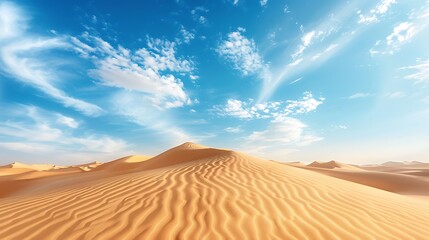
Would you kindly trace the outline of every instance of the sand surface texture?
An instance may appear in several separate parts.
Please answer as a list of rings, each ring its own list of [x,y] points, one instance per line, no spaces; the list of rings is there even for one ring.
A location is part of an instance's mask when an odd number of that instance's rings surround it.
[[[330,176],[311,170],[259,159],[229,150],[214,149],[191,143],[186,143],[154,157],[131,156],[103,164],[93,163],[86,166],[18,172],[0,176],[2,195],[0,199],[0,239],[217,239],[415,239],[429,239],[429,202],[405,196]],[[7,172],[9,168],[2,168],[0,172]]]

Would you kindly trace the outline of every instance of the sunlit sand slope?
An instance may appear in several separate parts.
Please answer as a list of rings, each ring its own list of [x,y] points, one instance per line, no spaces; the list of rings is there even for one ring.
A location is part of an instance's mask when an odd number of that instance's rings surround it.
[[[133,166],[133,172],[96,179],[87,178],[74,184],[31,196],[21,195],[0,199],[0,239],[390,239],[428,239],[429,204],[425,202],[298,168],[258,159],[237,152],[206,148],[189,144],[180,146],[151,159],[140,162],[138,167]]]

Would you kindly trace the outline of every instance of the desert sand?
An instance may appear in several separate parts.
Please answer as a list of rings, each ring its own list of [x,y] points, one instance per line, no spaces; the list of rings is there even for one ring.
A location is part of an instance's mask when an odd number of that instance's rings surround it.
[[[334,177],[353,182],[392,192],[404,195],[413,196],[422,199],[429,199],[429,163],[398,163],[394,165],[391,163],[387,163],[379,165],[365,166],[355,166],[333,161],[328,162],[314,162],[305,166],[299,166],[299,167]]]
[[[404,173],[363,168],[336,163],[320,164],[316,166],[290,165],[260,159],[241,153],[228,150],[210,148],[192,143],[185,143],[154,157],[130,156],[107,163],[94,163],[69,167],[38,169],[22,165],[0,167],[0,239],[429,239],[429,202],[401,194],[421,195],[420,189],[429,185],[420,177]],[[369,178],[375,182],[381,181],[383,186],[391,184],[397,188],[374,186],[362,180]],[[331,172],[337,172],[350,177],[336,176]],[[407,178],[396,179],[396,175]],[[409,185],[406,191],[401,188]]]

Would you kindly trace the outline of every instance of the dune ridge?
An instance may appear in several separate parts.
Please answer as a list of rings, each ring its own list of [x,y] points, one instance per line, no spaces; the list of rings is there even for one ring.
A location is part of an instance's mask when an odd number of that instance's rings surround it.
[[[389,162],[378,165],[364,166],[355,167],[355,166],[333,161],[328,162],[314,162],[305,166],[295,166],[299,167],[333,177],[357,183],[395,193],[417,197],[423,199],[428,199],[429,195],[429,173],[429,164],[418,162]]]
[[[305,166],[310,167],[320,168],[331,169],[338,169],[357,170],[362,170],[362,169],[356,166],[351,165],[342,163],[335,161],[332,160],[332,161],[325,162],[315,161]]]
[[[87,179],[68,186],[32,195],[17,195],[0,200],[0,239],[425,239],[429,234],[429,203],[412,199],[396,194],[327,176],[311,171],[255,158],[242,153],[226,150],[209,148],[188,143],[151,158],[136,162],[131,171],[100,178],[102,171],[90,171],[75,175],[76,180],[83,173]],[[106,172],[115,172],[114,168],[106,168]]]

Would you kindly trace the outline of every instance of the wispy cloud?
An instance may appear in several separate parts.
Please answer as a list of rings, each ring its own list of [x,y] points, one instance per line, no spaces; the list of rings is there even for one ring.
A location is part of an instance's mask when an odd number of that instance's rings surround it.
[[[70,117],[65,116],[59,113],[57,113],[57,118],[56,122],[66,126],[74,129],[79,127],[79,123],[74,119]]]
[[[370,95],[369,93],[359,92],[354,94],[353,94],[348,97],[348,99],[356,99],[369,97]]]
[[[84,153],[95,154],[124,153],[128,151],[128,144],[123,140],[105,135],[93,134],[94,133],[86,134],[79,127],[76,120],[72,118],[58,113],[45,110],[34,106],[25,105],[15,106],[16,112],[8,112],[7,116],[1,116],[2,120],[0,124],[0,147],[11,150],[21,152],[29,152],[70,153],[74,153],[79,152]]]
[[[58,37],[37,36],[30,34],[25,30],[29,27],[26,16],[18,6],[8,2],[0,3],[0,11],[1,15],[0,20],[0,56],[0,63],[4,71],[16,80],[37,88],[53,99],[63,104],[67,107],[71,107],[85,114],[94,116],[102,114],[102,109],[94,104],[72,97],[56,86],[60,79],[61,65],[64,61],[49,54],[53,50],[69,50],[70,46],[64,38]]]
[[[291,12],[288,5],[285,5],[283,9],[283,12],[287,14],[287,13],[291,13]]]
[[[345,130],[349,128],[345,125],[337,125],[334,127],[338,127],[337,128]]]
[[[259,131],[255,131],[246,137],[245,138],[245,143],[242,149],[247,152],[264,157],[274,157],[278,159],[283,159],[291,152],[299,151],[299,147],[303,147],[322,140],[323,138],[312,133],[308,130],[308,126],[296,118],[288,117],[281,119],[275,119],[271,121],[266,129]]]
[[[292,59],[296,59],[302,57],[302,56],[304,52],[313,42],[318,40],[319,39],[327,36],[331,34],[332,31],[334,31],[334,28],[331,28],[331,29],[327,31],[319,30],[318,31],[314,30],[304,34],[301,38],[301,44],[299,45],[297,50],[291,55]]]
[[[395,91],[397,92],[393,92],[387,93],[384,95],[386,98],[395,99],[402,98],[406,96],[406,94],[404,92],[400,91]]]
[[[290,85],[293,84],[294,84],[302,80],[303,78],[304,77],[300,77],[296,79],[289,83]]]
[[[312,61],[315,61],[320,58],[327,55],[335,49],[335,48],[339,45],[335,43],[330,45],[325,49],[323,50],[319,53],[314,54],[311,58]]]
[[[369,24],[379,22],[379,18],[386,14],[391,6],[395,3],[396,3],[396,0],[381,0],[375,7],[370,10],[368,14],[363,14],[360,10],[357,12],[359,16],[359,20],[358,23],[365,24]]]
[[[228,127],[224,129],[226,132],[233,133],[237,133],[241,131],[240,127]]]
[[[323,138],[310,134],[305,134],[304,129],[308,127],[296,118],[292,118],[288,117],[288,118],[272,120],[270,124],[266,130],[260,131],[256,131],[251,134],[246,138],[251,142],[259,143],[268,146],[273,146],[270,144],[279,145],[285,145],[294,144],[300,146],[304,146],[323,139]]]
[[[404,77],[406,79],[415,80],[415,83],[420,83],[424,82],[429,81],[429,58],[428,60],[420,61],[418,61],[416,65],[409,66],[400,68],[400,70],[408,70],[412,72]]]
[[[421,32],[428,27],[429,23],[429,1],[425,6],[419,9],[413,9],[408,15],[408,19],[393,26],[392,32],[384,39],[378,40],[370,50],[370,55],[385,54],[393,54],[401,49],[402,45],[406,44],[411,42],[415,36]]]
[[[182,143],[186,141],[198,141],[199,138],[188,133],[182,128],[178,127],[169,111],[157,108],[151,104],[147,104],[147,99],[142,95],[137,93],[121,91],[116,94],[111,100],[111,104],[115,113],[124,117],[129,121],[144,127],[145,129],[150,130],[154,133],[161,139],[166,142],[168,142],[172,145]]]
[[[191,14],[194,21],[198,22],[203,25],[206,25],[208,22],[206,15],[209,11],[207,8],[200,6],[199,7],[195,7],[195,8],[191,10]]]
[[[0,148],[11,150],[16,152],[35,153],[47,153],[51,151],[52,149],[49,145],[43,144],[33,143],[13,142],[0,142]]]
[[[304,31],[302,27],[302,35],[299,40],[295,49],[291,53],[289,47],[282,56],[289,54],[291,59],[282,57],[280,61],[270,61],[269,74],[265,74],[272,77],[265,78],[264,84],[259,95],[258,102],[263,102],[270,98],[275,89],[284,81],[297,77],[297,75],[311,68],[316,67],[332,57],[337,52],[354,39],[357,33],[357,29],[352,29],[344,30],[340,33],[337,32],[343,27],[343,23],[351,19],[358,4],[357,0],[352,2],[342,5],[331,14],[309,31]]]

